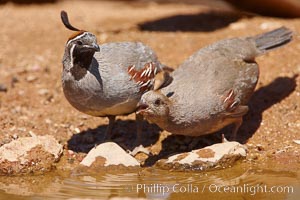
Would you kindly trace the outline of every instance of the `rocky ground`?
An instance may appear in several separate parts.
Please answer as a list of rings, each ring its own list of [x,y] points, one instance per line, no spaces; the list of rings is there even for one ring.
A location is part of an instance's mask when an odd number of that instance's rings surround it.
[[[94,146],[103,142],[103,133],[108,122],[107,118],[97,118],[88,116],[79,112],[69,105],[62,92],[60,76],[62,68],[61,60],[64,50],[64,45],[71,32],[65,29],[60,20],[60,11],[63,9],[69,12],[70,19],[75,26],[95,33],[100,43],[120,41],[141,41],[150,46],[155,50],[162,63],[175,68],[186,58],[201,47],[221,39],[240,36],[248,36],[264,32],[284,25],[295,32],[294,41],[285,47],[269,53],[256,59],[260,66],[260,77],[256,91],[251,100],[249,114],[244,117],[244,122],[238,134],[238,141],[249,147],[246,162],[252,165],[267,167],[271,164],[272,168],[278,169],[295,170],[300,169],[300,143],[300,116],[300,65],[299,61],[300,53],[299,35],[300,27],[300,19],[285,19],[244,15],[234,13],[225,6],[219,5],[217,9],[205,5],[172,3],[163,4],[147,2],[146,3],[109,1],[60,1],[54,4],[24,5],[4,4],[0,6],[0,42],[2,46],[0,53],[0,146],[22,137],[52,135],[63,145],[64,151],[60,160],[57,165],[58,169],[66,170],[74,168]],[[222,141],[219,134],[224,133],[229,136],[230,128],[223,130],[219,133],[196,139],[188,137],[176,136],[161,130],[157,127],[144,122],[143,137],[143,143],[153,155],[137,154],[136,158],[145,166],[151,166],[159,159],[164,158],[177,152],[185,152]],[[127,116],[119,116],[115,127],[113,141],[126,149],[132,150],[135,137],[135,118],[134,114]]]

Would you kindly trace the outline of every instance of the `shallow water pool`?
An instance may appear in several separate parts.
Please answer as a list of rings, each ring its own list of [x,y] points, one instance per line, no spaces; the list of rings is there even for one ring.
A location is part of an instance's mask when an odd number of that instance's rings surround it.
[[[11,200],[24,199],[68,199],[75,198],[108,199],[114,197],[124,197],[154,199],[234,199],[280,199],[295,200],[300,198],[300,172],[275,171],[259,169],[250,169],[243,165],[238,165],[232,168],[222,170],[207,172],[173,172],[151,168],[142,170],[138,172],[116,172],[112,173],[102,172],[98,174],[83,174],[53,173],[37,176],[15,177],[0,177],[0,199],[7,199]]]

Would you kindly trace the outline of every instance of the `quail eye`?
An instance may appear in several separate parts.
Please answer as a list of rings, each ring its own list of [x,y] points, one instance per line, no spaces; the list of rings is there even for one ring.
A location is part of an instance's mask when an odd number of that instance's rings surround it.
[[[77,41],[76,43],[77,45],[81,45],[84,44],[80,41]]]
[[[160,99],[156,99],[154,103],[156,106],[162,105],[161,104],[161,100]]]

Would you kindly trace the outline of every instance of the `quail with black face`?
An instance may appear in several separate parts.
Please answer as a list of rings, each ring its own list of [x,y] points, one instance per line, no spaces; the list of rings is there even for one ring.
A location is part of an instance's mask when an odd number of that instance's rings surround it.
[[[109,117],[109,124],[106,133],[106,137],[109,138],[112,130],[116,115],[124,115],[132,113],[136,111],[136,106],[143,93],[155,87],[159,88],[164,85],[164,81],[155,83],[155,76],[163,72],[163,65],[159,62],[155,53],[152,49],[140,42],[124,42],[108,43],[99,45],[95,35],[89,32],[75,28],[69,22],[66,11],[61,11],[61,17],[62,21],[66,28],[75,32],[67,41],[63,58],[62,84],[64,95],[71,105],[81,112],[98,117]],[[139,136],[141,131],[138,127],[138,137],[137,142],[139,142]]]

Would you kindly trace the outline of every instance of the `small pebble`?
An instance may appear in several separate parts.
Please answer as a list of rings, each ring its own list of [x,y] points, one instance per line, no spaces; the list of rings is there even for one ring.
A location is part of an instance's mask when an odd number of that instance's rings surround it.
[[[18,139],[18,135],[17,134],[13,134],[12,138],[13,136],[13,139],[17,140],[15,139]]]
[[[32,137],[37,137],[37,136],[33,131],[29,131],[29,135]]]
[[[24,121],[28,121],[30,119],[26,116],[20,116],[19,119]]]
[[[254,145],[250,143],[246,144],[248,148],[255,146]]]
[[[260,28],[261,29],[263,30],[274,29],[282,26],[282,24],[278,22],[274,22],[268,21],[270,22],[265,22],[261,23]]]
[[[65,128],[70,128],[72,131],[73,126],[72,128],[72,125],[68,124],[59,124],[60,127]],[[54,126],[57,126],[55,123]]]
[[[78,126],[80,127],[84,126],[84,122],[80,122]]]
[[[70,155],[74,155],[74,151],[70,150],[68,150],[68,154]]]
[[[278,154],[286,152],[286,151],[281,149],[279,150],[278,150],[274,153],[277,154]]]
[[[0,84],[0,92],[7,92],[7,86],[3,84]]]
[[[26,128],[22,127],[17,128],[18,132],[19,131],[25,132],[26,130]]]
[[[53,102],[54,100],[54,96],[53,95],[49,95],[46,99],[46,102]]]
[[[20,90],[19,92],[18,90],[18,95],[22,96],[26,93],[25,92],[24,90]]]
[[[45,118],[45,123],[48,124],[52,124],[52,121],[51,120],[47,118],[46,120]]]
[[[26,81],[31,82],[35,82],[33,81],[37,80],[37,77],[32,75],[30,75],[26,77]]]
[[[50,92],[49,91],[48,89],[40,89],[39,91],[38,89],[38,94],[41,95],[46,95]]]
[[[17,106],[11,110],[14,114],[21,113],[22,108],[20,107],[22,106]]]
[[[74,129],[76,133],[80,133],[81,132],[79,128],[76,128]]]
[[[241,22],[237,22],[235,23],[231,23],[229,27],[230,29],[234,30],[238,30],[247,28],[247,25],[245,23]]]
[[[265,149],[261,144],[257,144],[256,147],[258,151],[263,151]]]
[[[11,87],[14,88],[16,83],[19,82],[18,78],[15,76],[13,76],[11,80]]]
[[[258,154],[250,154],[250,159],[253,160],[257,160],[259,158]]]
[[[35,65],[31,67],[31,71],[35,72],[40,70],[41,67],[39,65]]]

